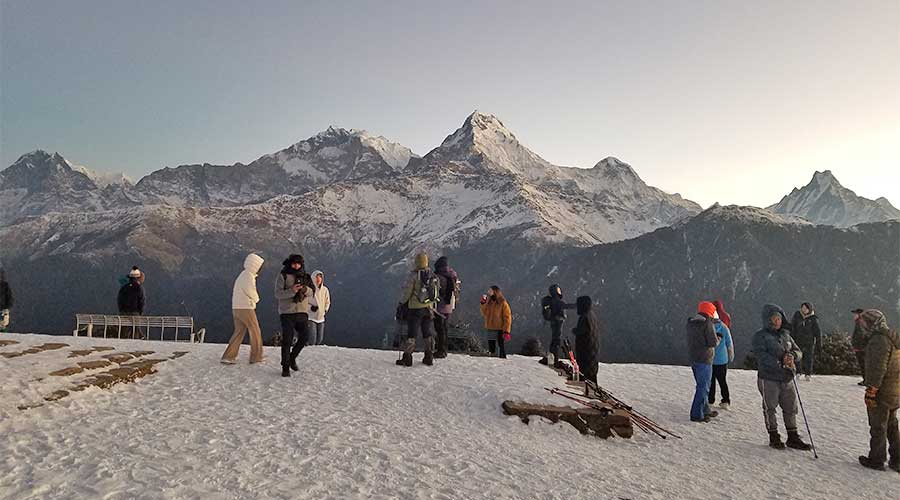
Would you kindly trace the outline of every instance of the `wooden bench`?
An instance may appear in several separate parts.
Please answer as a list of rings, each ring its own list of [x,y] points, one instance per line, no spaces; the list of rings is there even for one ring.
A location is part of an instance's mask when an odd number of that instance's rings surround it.
[[[195,332],[193,318],[182,316],[133,316],[90,314],[76,314],[76,328],[73,332],[73,336],[78,336],[82,331],[86,337],[117,338],[139,338],[149,340],[200,343],[204,342],[205,334],[205,328]],[[158,337],[154,339],[154,333],[158,333]]]

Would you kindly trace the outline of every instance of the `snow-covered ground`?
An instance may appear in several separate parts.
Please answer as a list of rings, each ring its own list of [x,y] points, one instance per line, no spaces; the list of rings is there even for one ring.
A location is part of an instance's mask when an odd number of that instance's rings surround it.
[[[632,440],[585,437],[568,425],[533,421],[529,426],[502,414],[500,403],[508,399],[569,404],[542,388],[565,385],[561,377],[529,358],[514,356],[507,360],[452,355],[429,369],[417,361],[411,369],[394,366],[395,352],[315,346],[302,352],[299,372],[289,379],[280,378],[277,349],[266,348],[267,361],[260,365],[247,365],[248,347],[242,349],[239,366],[220,365],[221,346],[5,334],[0,337],[22,342],[0,348],[0,355],[47,342],[66,342],[71,347],[0,360],[0,498],[317,498],[557,498],[561,499],[862,498],[897,498],[900,474],[863,469],[855,458],[866,451],[867,429],[861,391],[853,377],[819,377],[800,386],[820,454],[768,449],[754,373],[736,370],[730,373],[733,407],[708,425],[687,421],[693,382],[689,368],[639,365],[601,365],[600,384],[685,439],[664,441],[637,431]],[[157,365],[159,373],[107,390],[92,388],[30,410],[17,410],[91,374],[51,377],[47,373],[115,351],[155,350],[145,358],[166,357],[183,349],[189,354]],[[117,348],[69,359],[70,351],[98,345]]]

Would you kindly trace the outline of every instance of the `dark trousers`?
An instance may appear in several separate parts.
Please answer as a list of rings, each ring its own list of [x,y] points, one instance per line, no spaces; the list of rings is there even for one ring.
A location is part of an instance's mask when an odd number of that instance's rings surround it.
[[[434,316],[435,344],[435,351],[438,356],[445,355],[448,349],[448,331],[450,314],[446,314],[442,316],[436,313]]]
[[[499,347],[499,358],[506,358],[505,341],[503,336],[503,332],[498,330],[488,331],[488,347],[491,355],[497,354]]]
[[[813,373],[815,356],[815,345],[800,346],[803,354],[800,367],[800,372],[805,375],[812,375]]]
[[[433,336],[434,330],[433,310],[427,308],[421,309],[410,309],[407,315],[407,337],[404,349],[404,353],[410,355],[415,351],[416,339],[418,335],[422,335],[426,357],[430,356],[433,352],[434,341]]]
[[[712,405],[715,401],[716,385],[717,381],[721,387],[721,393],[722,397],[721,402],[730,404],[730,395],[727,383],[727,364],[720,365],[712,365],[712,376],[710,385],[708,402]]]
[[[306,345],[308,341],[308,314],[304,313],[295,313],[291,314],[281,314],[280,319],[282,330],[281,363],[283,367],[288,367],[292,361],[296,359],[300,352]],[[296,344],[294,342],[296,335]]]
[[[551,341],[549,345],[548,352],[553,354],[556,359],[560,360],[560,349],[562,329],[564,320],[550,320],[551,334]]]
[[[861,377],[865,378],[865,350],[856,350],[855,353],[860,371]]]
[[[881,403],[874,408],[867,408],[870,430],[870,449],[868,457],[874,464],[883,464],[887,458],[887,448],[889,448],[891,463],[900,463],[900,431],[898,427],[897,408],[891,409]]]

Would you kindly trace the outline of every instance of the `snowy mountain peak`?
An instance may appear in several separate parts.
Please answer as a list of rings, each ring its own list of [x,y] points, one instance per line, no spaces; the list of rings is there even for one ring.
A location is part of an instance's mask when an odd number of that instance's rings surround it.
[[[630,165],[614,157],[607,157],[596,164],[594,168],[602,173],[605,178],[616,179],[626,181],[638,181],[641,179]]]
[[[866,222],[874,222],[900,218],[900,212],[885,199],[871,200],[857,195],[851,190],[842,186],[831,171],[827,170],[823,172],[815,172],[810,182],[804,187],[794,189],[778,203],[767,208],[776,214],[799,216],[817,224],[847,227]]]
[[[73,171],[82,173],[94,182],[98,187],[103,188],[110,186],[124,186],[126,187],[134,185],[133,181],[122,172],[101,172],[82,165],[75,164],[68,160],[63,160]]]

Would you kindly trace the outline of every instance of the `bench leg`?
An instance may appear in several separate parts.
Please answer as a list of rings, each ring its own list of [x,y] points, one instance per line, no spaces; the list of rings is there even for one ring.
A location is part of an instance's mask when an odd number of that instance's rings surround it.
[[[87,335],[89,338],[93,338],[92,337],[93,324],[88,324],[87,327]]]

